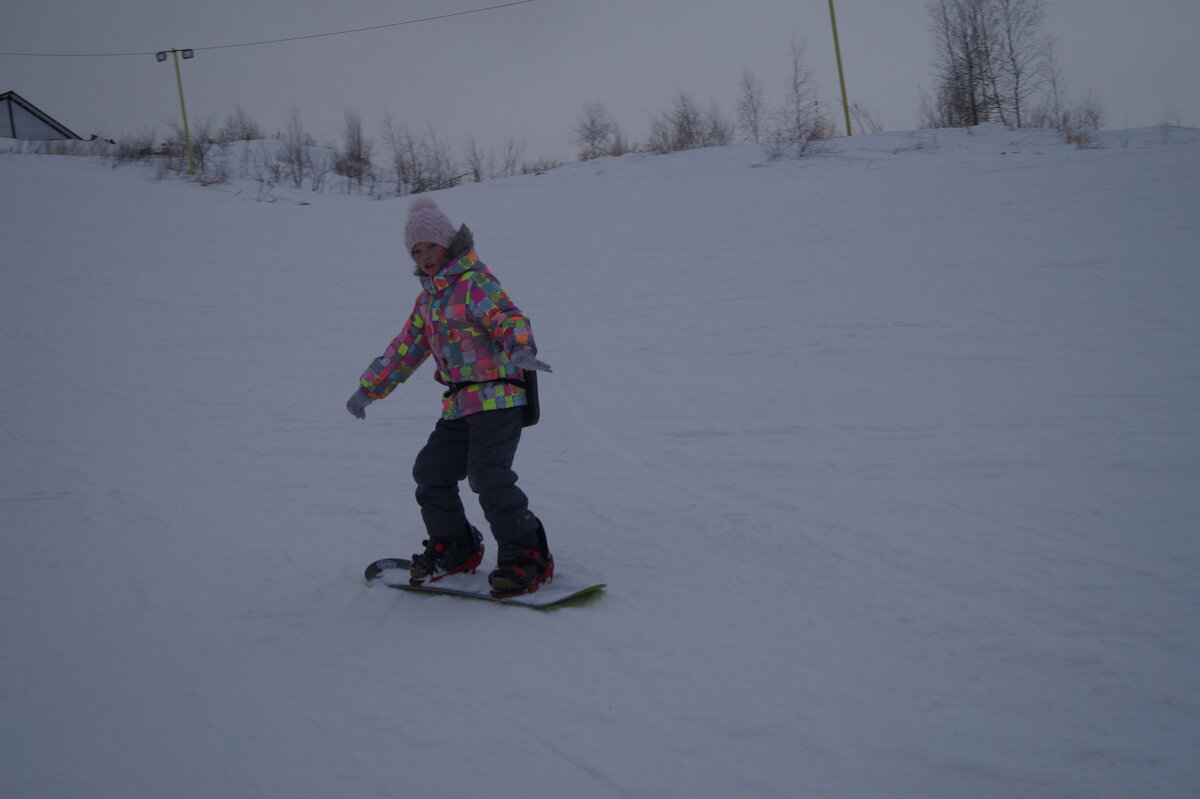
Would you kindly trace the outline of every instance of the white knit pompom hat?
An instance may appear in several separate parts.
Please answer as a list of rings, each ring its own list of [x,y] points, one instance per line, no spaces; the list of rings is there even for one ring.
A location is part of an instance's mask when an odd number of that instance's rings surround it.
[[[450,219],[443,213],[431,197],[419,197],[410,204],[405,231],[405,241],[407,249],[410,253],[415,245],[421,242],[429,242],[448,248],[455,231]]]

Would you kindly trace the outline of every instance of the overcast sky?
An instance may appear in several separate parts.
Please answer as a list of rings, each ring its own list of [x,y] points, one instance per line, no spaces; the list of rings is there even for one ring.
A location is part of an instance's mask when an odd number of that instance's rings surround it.
[[[526,159],[575,157],[568,136],[586,101],[602,101],[633,143],[647,138],[650,117],[666,109],[680,90],[731,109],[743,65],[761,76],[770,95],[781,96],[793,33],[806,45],[806,60],[827,102],[840,102],[827,0],[535,0],[506,8],[366,32],[236,48],[230,45],[388,24],[496,5],[506,0],[156,0],[0,0],[0,53],[136,53],[171,48],[196,48],[196,58],[181,63],[189,119],[220,122],[239,105],[270,134],[284,128],[294,107],[308,131],[325,143],[338,142],[347,110],[361,116],[368,135],[377,139],[385,112],[413,127],[430,126],[456,148],[470,134],[485,148],[501,149],[510,138],[524,143]],[[1168,118],[1200,128],[1200,0],[1048,0],[1046,32],[1054,36],[1071,95],[1095,92],[1105,110],[1107,129],[1155,125]],[[153,55],[98,57],[42,57],[0,55],[0,91],[12,89],[80,135],[118,136],[165,130],[164,122],[180,118],[172,61],[157,63]],[[917,128],[921,93],[930,89],[932,51],[924,0],[835,0],[848,93],[879,117],[887,131]]]

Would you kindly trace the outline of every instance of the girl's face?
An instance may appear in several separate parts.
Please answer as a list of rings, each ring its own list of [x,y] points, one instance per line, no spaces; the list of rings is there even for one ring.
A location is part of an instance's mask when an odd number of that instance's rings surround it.
[[[420,242],[413,247],[411,255],[418,270],[429,277],[434,277],[441,271],[447,259],[448,253],[446,248],[434,243],[426,242]]]

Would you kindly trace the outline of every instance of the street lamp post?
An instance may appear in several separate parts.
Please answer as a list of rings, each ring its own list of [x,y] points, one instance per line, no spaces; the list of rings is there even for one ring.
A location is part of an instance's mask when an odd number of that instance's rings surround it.
[[[180,54],[185,59],[190,59],[194,57],[194,51],[190,49],[173,49],[156,52],[156,60],[160,62],[165,61],[168,53],[172,55],[176,74],[181,110],[185,143],[185,148],[188,160],[189,174],[194,176],[195,170],[192,147],[184,97],[179,60]]]
[[[834,4],[834,0],[829,0],[829,6],[840,85],[841,90],[847,135],[852,137],[851,116],[848,102],[842,62]]]

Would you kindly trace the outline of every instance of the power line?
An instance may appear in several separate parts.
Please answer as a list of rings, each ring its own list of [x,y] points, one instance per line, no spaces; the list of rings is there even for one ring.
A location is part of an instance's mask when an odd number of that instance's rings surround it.
[[[263,45],[342,35],[389,28],[446,19],[505,8],[533,2],[535,0],[513,0],[515,1],[487,7],[380,25],[316,34],[250,42],[190,48],[194,50],[212,50]],[[120,57],[154,55],[157,51],[110,53],[48,53],[0,52],[0,55],[32,57],[59,57],[64,58],[87,57]]]

